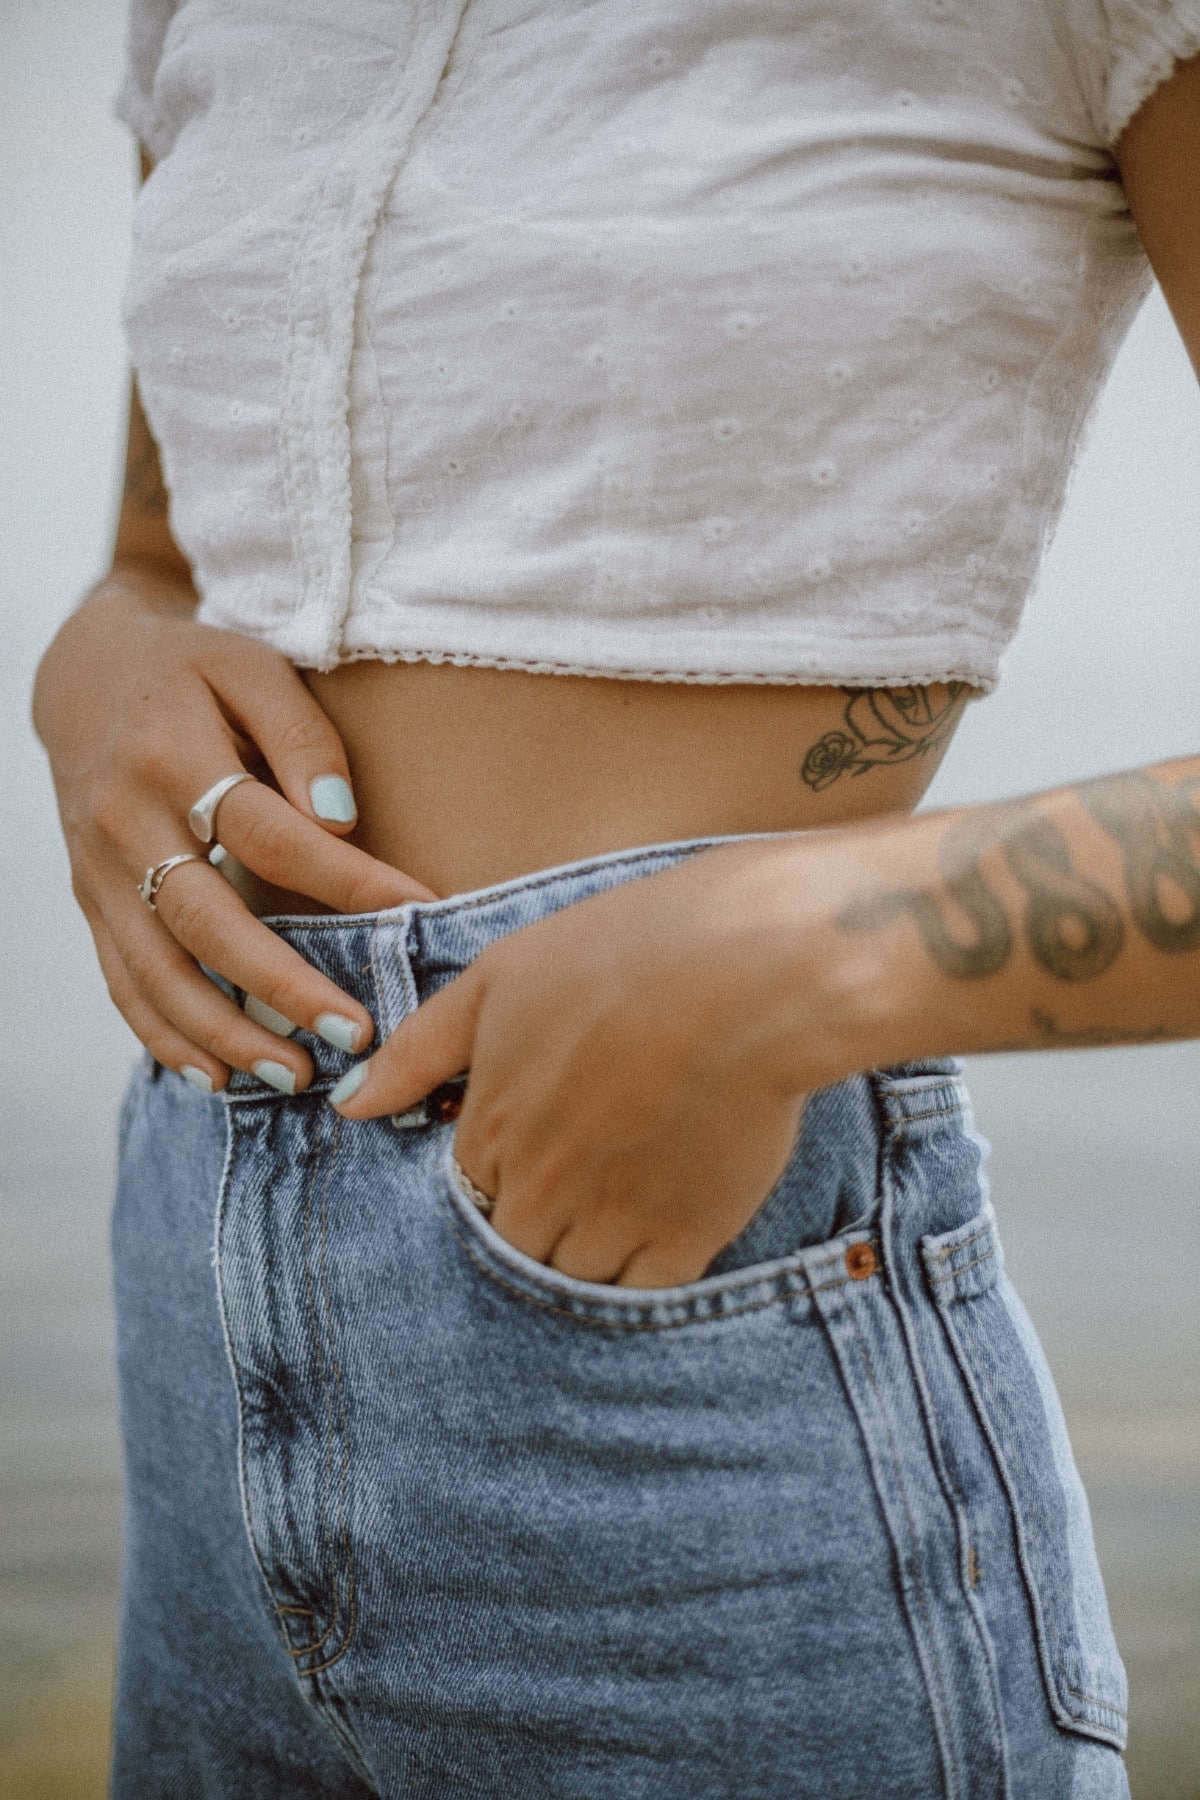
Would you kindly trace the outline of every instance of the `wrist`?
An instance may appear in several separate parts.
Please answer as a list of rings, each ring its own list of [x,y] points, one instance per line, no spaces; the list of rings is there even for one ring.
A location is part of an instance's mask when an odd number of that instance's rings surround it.
[[[763,1031],[762,1056],[772,1077],[794,1093],[825,1086],[863,1069],[908,1061],[945,1050],[938,1003],[903,932],[857,932],[847,922],[859,896],[896,884],[899,868],[916,881],[923,863],[936,857],[936,841],[925,820],[904,818],[800,834],[763,844],[742,870],[735,900],[747,930],[753,934],[764,979],[757,1008]]]

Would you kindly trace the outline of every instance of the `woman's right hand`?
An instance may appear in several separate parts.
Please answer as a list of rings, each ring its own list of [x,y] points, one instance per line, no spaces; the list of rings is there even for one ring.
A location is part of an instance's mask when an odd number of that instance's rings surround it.
[[[346,1049],[362,1050],[374,1035],[370,1015],[255,918],[223,875],[203,862],[185,864],[167,873],[152,911],[137,892],[146,870],[179,852],[203,850],[186,823],[189,808],[215,781],[241,770],[275,779],[240,782],[219,802],[217,839],[242,865],[267,882],[305,895],[338,912],[369,911],[432,897],[428,889],[344,841],[355,819],[320,817],[313,797],[350,795],[347,759],[337,733],[288,660],[252,639],[195,623],[191,588],[141,569],[117,570],[65,623],[43,658],[34,695],[34,724],[49,753],[76,896],[90,926],[110,994],[125,1020],[158,1062],[215,1091],[226,1085],[231,1067],[256,1073],[286,1091],[300,1091],[313,1077],[306,1050],[249,1018],[202,972],[201,963],[292,1022]]]

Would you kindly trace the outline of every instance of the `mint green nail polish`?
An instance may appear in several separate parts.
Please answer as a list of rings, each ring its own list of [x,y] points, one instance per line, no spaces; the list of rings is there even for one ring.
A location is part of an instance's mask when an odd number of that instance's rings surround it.
[[[298,1028],[296,1024],[281,1013],[272,1008],[252,995],[247,995],[243,1004],[243,1010],[246,1016],[273,1033],[285,1038],[292,1036]]]
[[[208,1074],[198,1067],[190,1065],[185,1065],[179,1069],[180,1075],[191,1085],[200,1092],[210,1095],[214,1092],[214,1083]]]
[[[314,1023],[314,1032],[332,1047],[351,1053],[357,1049],[362,1030],[359,1024],[350,1018],[330,1012],[319,1014]]]
[[[357,816],[357,809],[350,787],[342,777],[330,775],[317,778],[310,785],[309,793],[313,810],[317,817],[332,822],[353,823]]]
[[[296,1090],[296,1075],[290,1068],[269,1059],[262,1059],[252,1064],[253,1072],[258,1079],[282,1093],[292,1096]]]
[[[364,1062],[356,1065],[345,1073],[329,1094],[329,1102],[334,1105],[340,1104],[356,1095],[365,1082],[368,1070],[368,1064]]]

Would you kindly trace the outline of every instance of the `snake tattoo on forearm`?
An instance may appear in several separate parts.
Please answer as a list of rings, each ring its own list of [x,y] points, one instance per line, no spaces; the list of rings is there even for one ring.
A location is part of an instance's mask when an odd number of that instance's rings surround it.
[[[1073,867],[1067,837],[1051,819],[1030,804],[951,824],[941,844],[942,882],[936,891],[904,887],[858,898],[838,916],[839,927],[849,932],[875,930],[905,915],[913,920],[926,951],[942,973],[955,979],[976,980],[995,974],[1009,961],[1017,933],[1003,902],[981,869],[983,852],[996,848],[1024,894],[1018,929],[1038,965],[1060,981],[1075,983],[1095,979],[1114,964],[1127,938],[1122,911],[1103,888]],[[1076,791],[1086,811],[1117,845],[1121,853],[1129,919],[1138,932],[1161,952],[1174,953],[1200,949],[1200,782],[1170,787],[1141,773],[1085,783]]]

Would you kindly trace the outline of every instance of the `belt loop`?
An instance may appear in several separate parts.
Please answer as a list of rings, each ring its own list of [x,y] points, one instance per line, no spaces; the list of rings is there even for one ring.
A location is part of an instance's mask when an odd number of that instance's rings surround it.
[[[368,974],[374,991],[377,1044],[389,1035],[403,1019],[416,1009],[418,997],[413,965],[413,917],[410,907],[404,907],[384,921],[376,924],[370,933]]]

